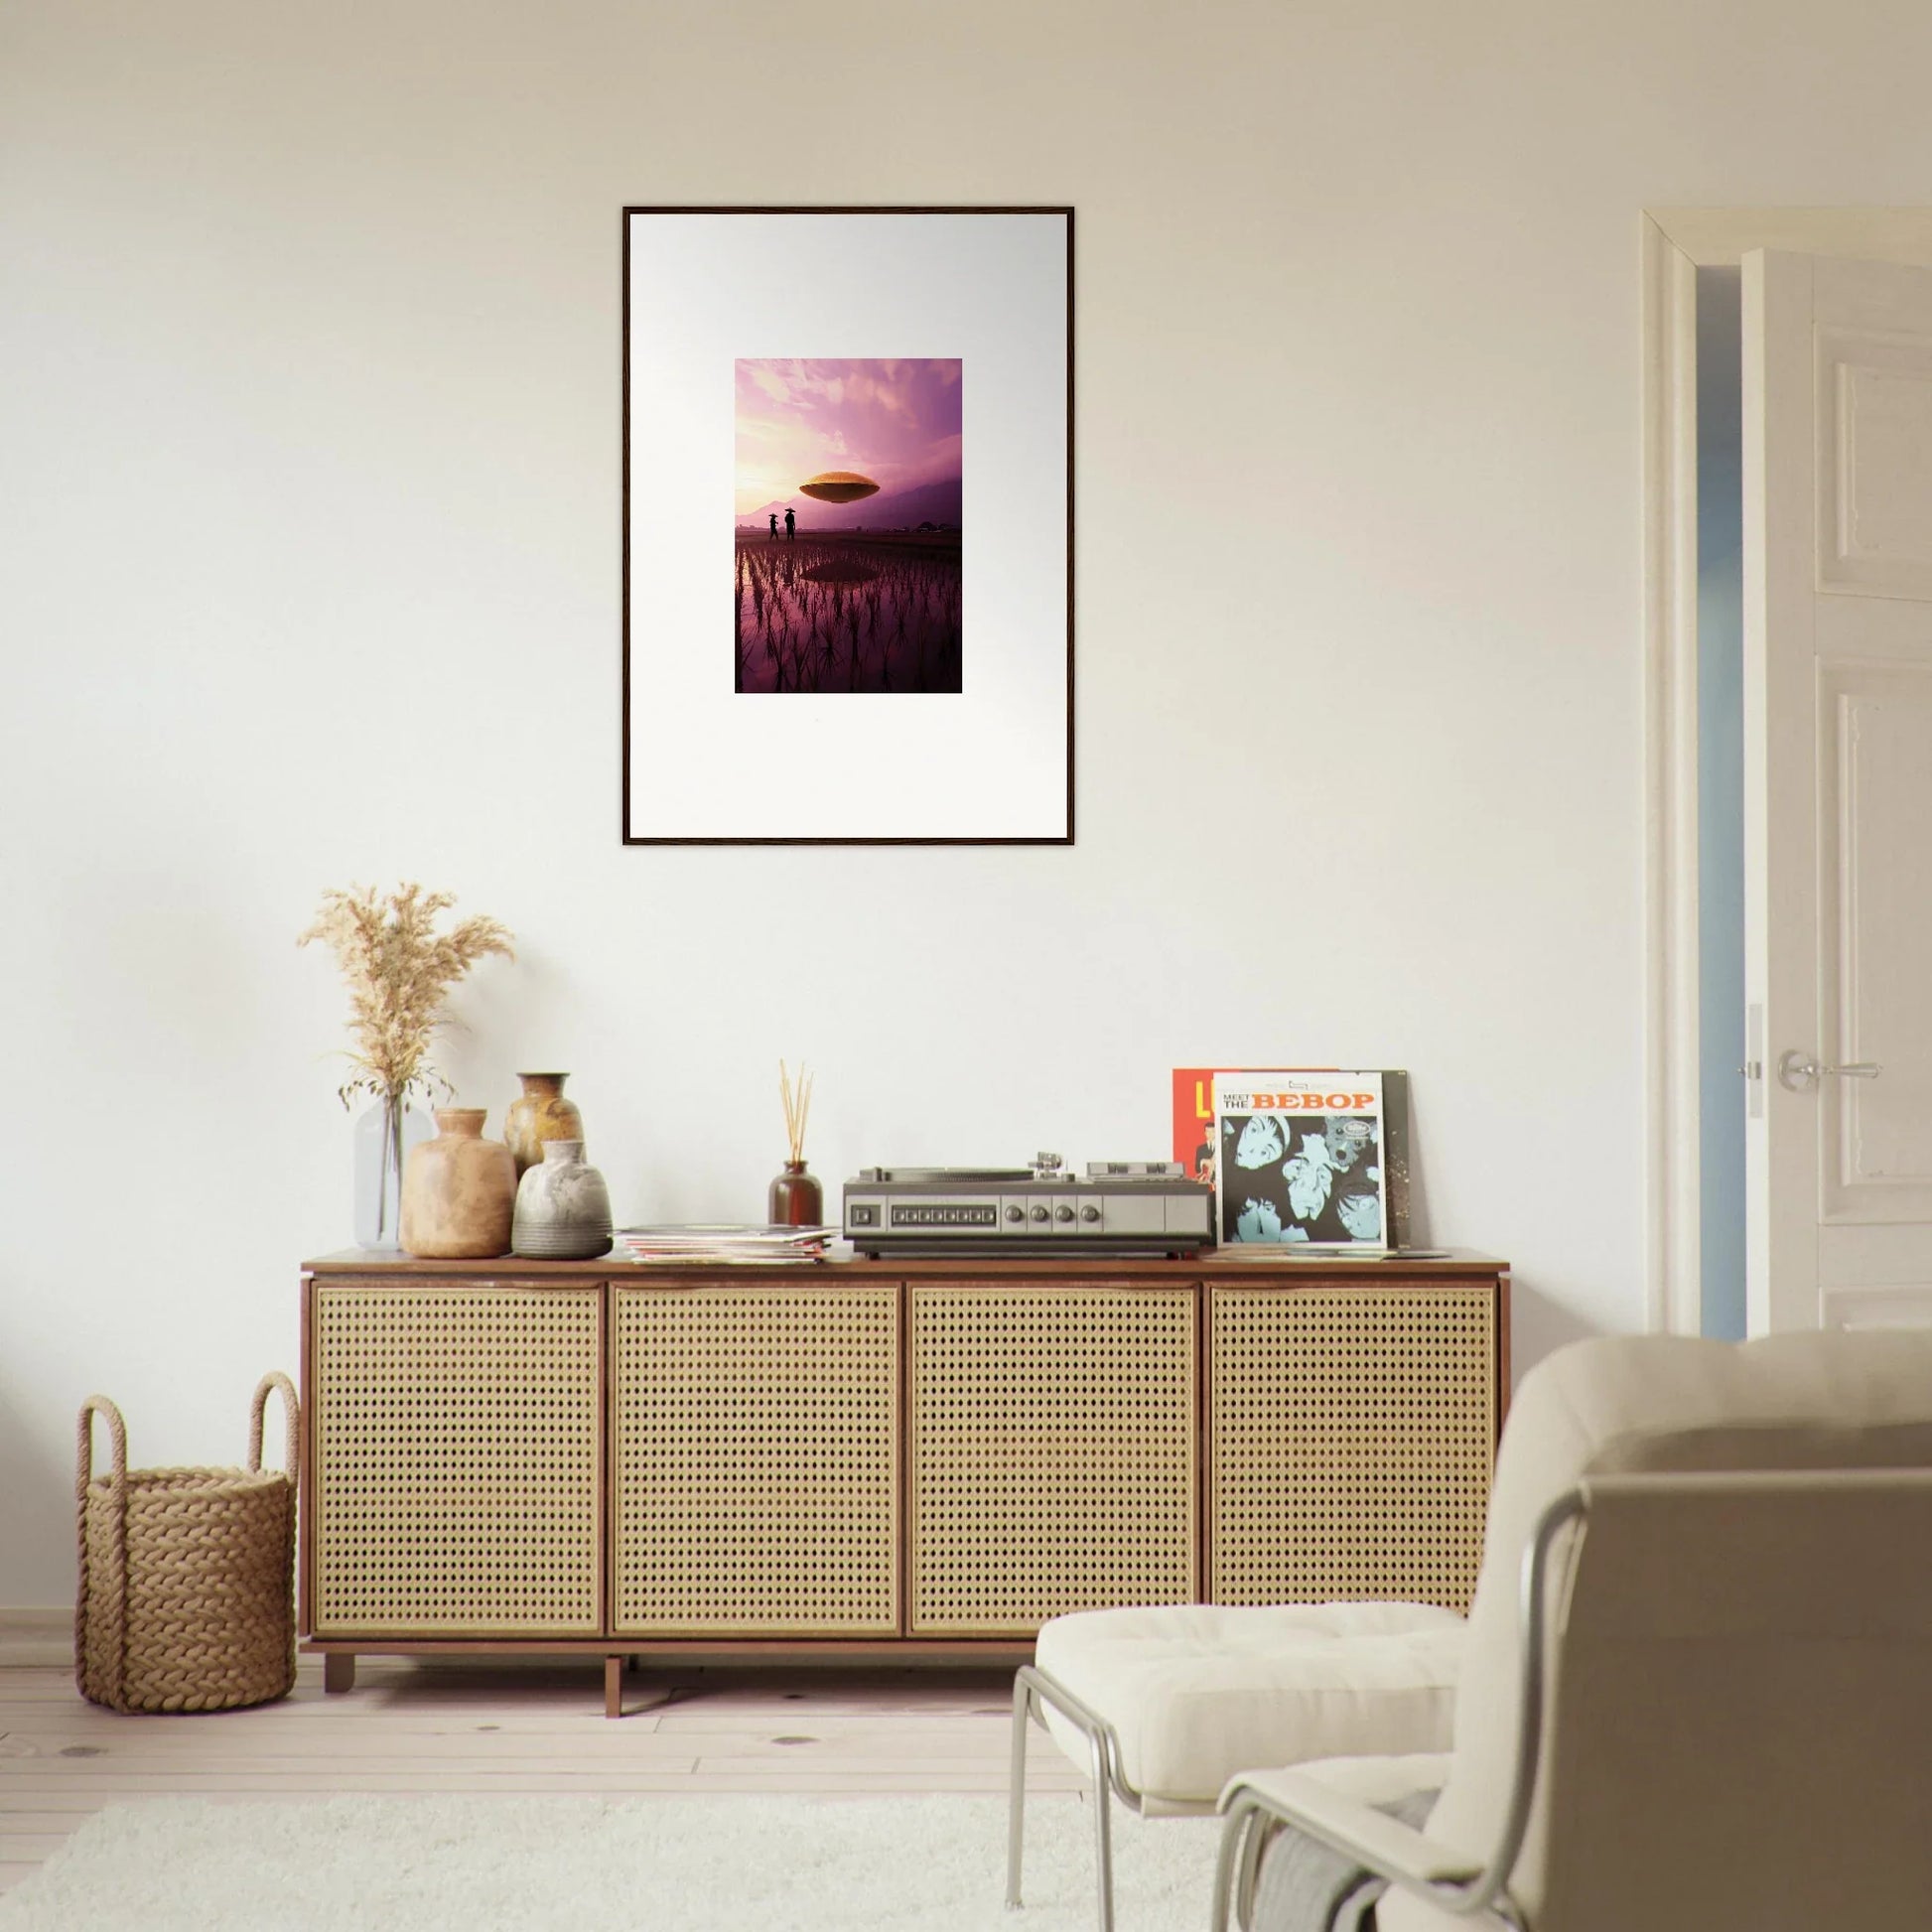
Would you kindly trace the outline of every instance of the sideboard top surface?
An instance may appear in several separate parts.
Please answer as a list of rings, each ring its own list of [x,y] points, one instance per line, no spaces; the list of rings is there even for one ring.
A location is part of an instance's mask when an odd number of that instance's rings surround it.
[[[886,1280],[1072,1280],[1162,1283],[1245,1281],[1270,1285],[1372,1286],[1378,1282],[1493,1280],[1509,1268],[1502,1260],[1470,1250],[1430,1251],[1436,1259],[1239,1261],[1211,1248],[1184,1259],[1077,1254],[1061,1258],[979,1256],[826,1260],[809,1266],[705,1263],[638,1263],[615,1255],[584,1261],[529,1260],[510,1255],[481,1259],[441,1260],[415,1258],[391,1251],[342,1250],[303,1263],[308,1276],[411,1279],[500,1277],[524,1283],[577,1283],[704,1277],[786,1279],[808,1287]]]

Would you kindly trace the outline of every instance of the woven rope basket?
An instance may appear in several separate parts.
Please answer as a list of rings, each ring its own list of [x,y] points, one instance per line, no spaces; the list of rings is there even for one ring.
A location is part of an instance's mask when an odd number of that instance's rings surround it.
[[[292,1593],[299,1405],[288,1377],[271,1372],[253,1396],[247,1467],[127,1469],[125,1425],[116,1405],[101,1395],[88,1398],[79,1413],[77,1468],[78,1586],[74,1645],[77,1689],[89,1700],[124,1712],[198,1712],[259,1704],[285,1695],[295,1682],[295,1636]],[[261,1468],[265,1405],[271,1389],[282,1393],[287,1429],[285,1470]],[[109,1474],[92,1474],[93,1416],[107,1421],[113,1460]]]

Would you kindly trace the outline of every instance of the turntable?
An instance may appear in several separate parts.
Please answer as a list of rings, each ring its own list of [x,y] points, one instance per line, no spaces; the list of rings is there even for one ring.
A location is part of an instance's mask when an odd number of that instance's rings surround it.
[[[1083,1177],[1066,1173],[1058,1155],[1040,1154],[1030,1169],[868,1168],[844,1185],[843,1233],[862,1253],[874,1256],[1007,1255],[1018,1258],[1081,1254],[1190,1256],[1213,1239],[1212,1190],[1168,1162],[1090,1162]]]

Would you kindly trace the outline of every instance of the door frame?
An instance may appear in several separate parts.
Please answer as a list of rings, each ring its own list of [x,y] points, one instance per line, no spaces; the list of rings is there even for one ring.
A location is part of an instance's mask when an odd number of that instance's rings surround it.
[[[1702,1327],[1699,983],[1696,269],[1738,265],[1746,251],[1763,248],[1932,266],[1932,207],[1697,207],[1644,209],[1641,219],[1643,596],[1645,691],[1645,1325],[1652,1331],[1698,1334]]]

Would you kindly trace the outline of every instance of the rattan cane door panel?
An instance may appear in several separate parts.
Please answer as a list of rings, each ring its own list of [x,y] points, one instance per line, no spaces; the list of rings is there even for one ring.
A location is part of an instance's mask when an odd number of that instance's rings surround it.
[[[599,1556],[601,1291],[596,1288],[532,1288],[456,1281],[391,1287],[326,1283],[315,1287],[313,1425],[315,1634],[436,1637],[599,1633],[602,1618]]]
[[[910,1627],[914,1635],[1024,1636],[1054,1614],[1115,1604],[1181,1602],[1196,1596],[1196,1302],[1193,1289],[918,1283],[908,1290],[911,1334]]]
[[[829,1291],[788,1280],[776,1285],[615,1288],[613,1321],[614,1571],[617,1631],[639,1636],[892,1636],[899,1626],[897,1508],[899,1453],[898,1286],[873,1283]]]
[[[1427,1601],[1466,1610],[1479,1569],[1495,1437],[1496,1292],[1490,1285],[1418,1288],[1381,1285],[1363,1290],[1211,1288],[1210,1292],[1209,1516],[1212,1601],[1239,1604],[1377,1598]]]

